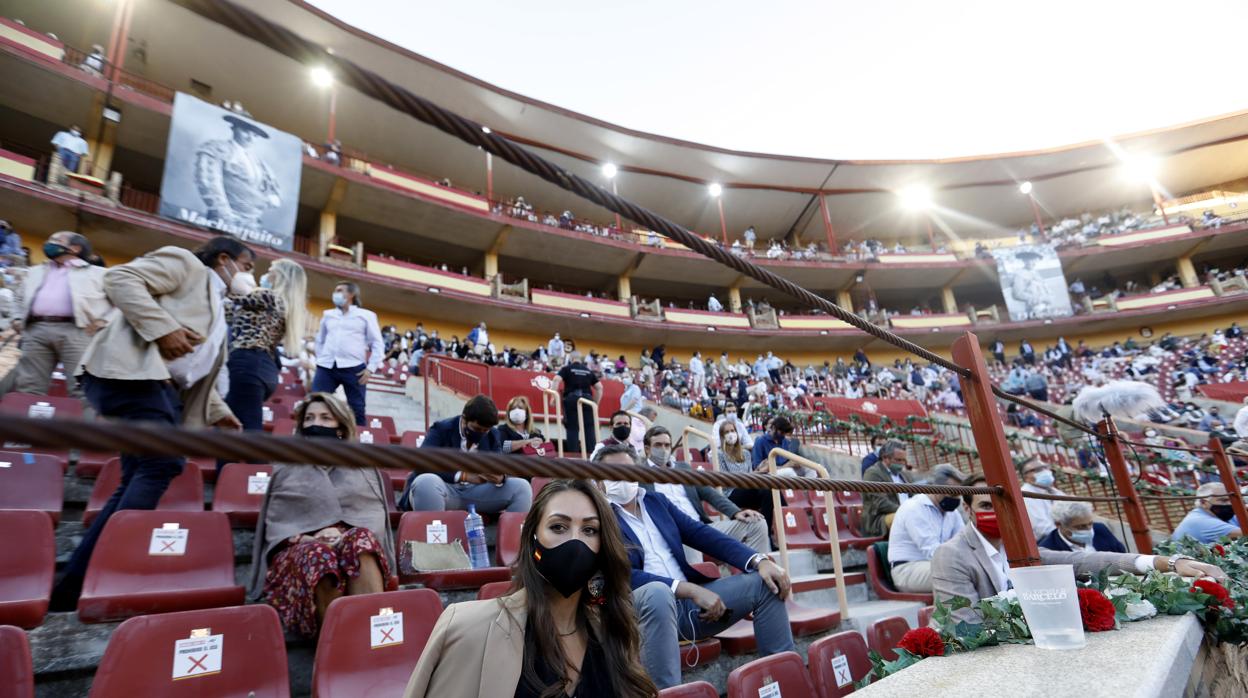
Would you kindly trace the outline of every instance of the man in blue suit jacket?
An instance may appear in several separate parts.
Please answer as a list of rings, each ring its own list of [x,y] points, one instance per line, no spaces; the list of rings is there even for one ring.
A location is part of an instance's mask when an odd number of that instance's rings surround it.
[[[1055,502],[1051,512],[1056,528],[1038,541],[1038,547],[1058,551],[1089,551],[1123,553],[1127,552],[1125,546],[1117,539],[1106,525],[1094,522],[1091,504],[1086,502],[1060,501]]]
[[[410,474],[398,506],[401,510],[427,511],[460,510],[472,503],[479,513],[496,513],[502,511],[526,512],[531,504],[532,492],[530,484],[523,478],[473,474],[456,471],[441,473]],[[456,449],[462,452],[501,452],[503,439],[497,429],[498,415],[495,403],[486,395],[477,395],[466,402],[461,416],[442,420],[430,425],[420,448]]]
[[[760,656],[795,650],[784,600],[790,594],[790,581],[785,571],[762,554],[683,513],[663,495],[640,488],[635,482],[605,482],[604,487],[628,545],[632,574],[633,598],[642,637],[642,663],[660,690],[681,683],[679,640],[697,640],[719,633],[751,613]],[[686,545],[745,572],[725,578],[712,579],[694,569],[685,558],[684,549]],[[630,466],[635,463],[625,446],[606,446],[598,452],[593,461]]]

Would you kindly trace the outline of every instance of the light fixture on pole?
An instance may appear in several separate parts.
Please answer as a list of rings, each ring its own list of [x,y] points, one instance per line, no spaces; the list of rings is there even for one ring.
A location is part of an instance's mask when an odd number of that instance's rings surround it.
[[[722,199],[723,187],[718,183],[711,183],[708,187],[708,193],[716,200],[721,224],[721,235],[724,246],[727,247],[728,243],[726,229],[726,224],[723,207]]]
[[[316,87],[329,90],[329,117],[327,142],[332,144],[335,140],[336,128],[336,82],[333,75],[327,67],[317,65],[310,70],[311,81]]]
[[[1157,181],[1157,176],[1161,168],[1161,163],[1158,158],[1148,155],[1128,155],[1123,158],[1125,171],[1129,177],[1146,183],[1153,197],[1155,205],[1162,216],[1165,224],[1169,225],[1170,221],[1164,206],[1164,202]]]
[[[492,205],[493,201],[493,178],[492,155],[489,151],[486,151],[487,182],[486,183],[487,199]],[[488,135],[492,133],[490,127],[483,125],[481,128],[482,132]]]
[[[1034,188],[1032,182],[1028,181],[1023,181],[1019,186],[1020,193],[1028,197],[1037,228],[1037,235],[1043,234],[1045,228],[1039,207],[1033,192]]]
[[[933,253],[937,250],[934,240],[934,232],[930,215],[928,211],[932,204],[931,192],[927,187],[920,185],[910,185],[899,191],[898,195],[904,207],[909,210],[923,214],[930,246]]]
[[[618,167],[612,163],[609,162],[602,165],[602,173],[611,183],[613,195],[618,196],[618,192],[616,180],[616,176],[618,173]],[[615,215],[615,229],[622,232],[622,220],[618,211]]]

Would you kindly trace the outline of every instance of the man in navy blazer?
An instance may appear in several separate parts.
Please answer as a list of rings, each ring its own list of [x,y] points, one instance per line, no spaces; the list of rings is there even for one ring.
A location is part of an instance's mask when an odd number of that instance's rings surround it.
[[[1039,547],[1057,551],[1090,551],[1123,553],[1127,552],[1125,546],[1117,539],[1106,525],[1094,522],[1091,504],[1086,502],[1060,501],[1055,502],[1051,512],[1056,528],[1037,542]]]
[[[790,581],[785,571],[764,555],[685,514],[661,494],[640,488],[636,482],[603,482],[629,550],[633,598],[642,638],[642,663],[660,690],[681,683],[679,640],[697,640],[716,635],[751,613],[760,656],[795,650],[784,599],[790,594]],[[742,574],[713,580],[692,567],[684,556],[685,545],[741,570]],[[625,445],[603,447],[592,460],[609,464],[628,465],[636,464]]]
[[[503,511],[527,512],[531,503],[532,493],[530,484],[522,478],[454,472],[409,474],[399,505],[401,510],[426,511],[461,510],[472,504],[478,513],[495,513]],[[503,439],[497,429],[498,415],[495,403],[486,395],[477,395],[466,402],[461,415],[436,422],[429,427],[421,448],[457,449],[462,452],[501,452]]]

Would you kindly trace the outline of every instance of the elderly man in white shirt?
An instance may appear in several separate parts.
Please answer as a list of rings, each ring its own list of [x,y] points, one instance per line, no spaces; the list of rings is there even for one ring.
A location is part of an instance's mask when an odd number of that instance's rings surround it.
[[[384,358],[384,346],[376,314],[362,307],[358,285],[345,281],[335,287],[332,298],[335,307],[324,312],[315,343],[317,367],[311,391],[333,393],[341,386],[358,425],[363,426],[366,422],[366,387],[370,374],[378,369]]]
[[[705,388],[706,382],[706,376],[705,365],[702,359],[699,351],[695,351],[689,363],[689,367],[691,383],[690,394],[695,400],[700,399]]]
[[[934,494],[910,496],[898,509],[889,532],[888,556],[894,583],[900,591],[908,593],[927,593],[932,592],[931,560],[937,548],[960,533],[965,525],[959,509],[963,501],[958,497]],[[932,470],[930,485],[960,485],[963,475],[950,464],[937,464]]]
[[[1066,494],[1054,486],[1055,478],[1049,465],[1034,456],[1020,466],[1019,471],[1024,481],[1021,490],[1027,492],[1060,495]],[[1056,527],[1052,514],[1053,500],[1026,498],[1024,501],[1035,537],[1038,541],[1051,533]]]

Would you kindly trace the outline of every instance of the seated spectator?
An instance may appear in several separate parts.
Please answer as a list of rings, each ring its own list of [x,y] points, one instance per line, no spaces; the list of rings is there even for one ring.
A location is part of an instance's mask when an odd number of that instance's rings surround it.
[[[866,456],[864,456],[861,462],[861,472],[864,476],[867,470],[880,461],[880,441],[882,437],[878,435],[871,435],[869,443],[869,450]]]
[[[633,449],[636,454],[642,454],[644,447],[644,435],[648,428],[655,423],[658,417],[658,412],[653,406],[645,406],[640,409],[639,414],[641,418],[636,417],[632,417],[630,434],[628,439],[628,443]]]
[[[1055,495],[1065,495],[1062,491],[1054,486],[1055,478],[1049,465],[1040,460],[1036,455],[1019,466],[1019,472],[1023,480],[1022,491]],[[1055,501],[1042,499],[1026,498],[1024,500],[1035,538],[1039,540],[1047,536],[1054,530],[1055,526],[1051,513]]]
[[[611,435],[596,444],[590,458],[604,447],[623,444],[631,448],[630,439],[633,427],[633,417],[621,409],[611,415],[610,422]],[[640,451],[633,449],[635,457]]]
[[[759,654],[765,656],[795,649],[784,600],[790,595],[790,581],[785,571],[765,556],[684,514],[662,494],[645,491],[636,482],[606,481],[602,485],[620,524],[632,569],[631,587],[642,638],[642,664],[660,689],[680,684],[681,677],[679,646],[680,639],[696,641],[717,634],[752,613]],[[685,544],[744,572],[719,579],[710,579],[689,565],[684,553]],[[596,462],[624,465],[632,464],[628,451],[618,446],[600,450]]]
[[[382,592],[396,565],[392,555],[395,548],[385,497],[391,492],[388,480],[375,468],[276,465],[263,501],[255,533],[256,546],[250,576],[250,596],[274,606],[286,631],[308,638],[316,637],[328,605],[339,596]],[[354,441],[357,433],[354,416],[345,404],[327,393],[313,393],[300,404],[293,417],[303,438]]]
[[[641,486],[649,492],[657,491],[685,515],[726,535],[735,541],[743,543],[756,552],[766,552],[770,550],[767,525],[759,511],[739,507],[726,497],[716,487],[672,484],[654,484],[646,483]],[[665,427],[656,425],[647,430],[644,439],[644,464],[653,467],[671,467],[676,469],[691,470],[690,463],[672,459],[672,436]],[[723,515],[725,519],[712,523],[704,509],[704,504],[709,504],[711,508]],[[696,549],[689,549],[684,554],[694,562],[702,562],[701,555]]]
[[[718,453],[718,467],[721,472],[734,473],[748,473],[753,472],[752,459],[750,455],[744,448],[735,424],[731,422],[722,420],[716,424],[720,425],[713,434],[718,436],[717,442],[719,446]],[[734,489],[727,489],[724,494],[730,497]]]
[[[1189,537],[1200,543],[1206,544],[1214,542],[1223,537],[1238,538],[1243,534],[1237,522],[1231,524],[1234,514],[1225,486],[1220,481],[1202,484],[1196,491],[1197,498],[1194,508],[1189,512],[1175,529],[1171,538],[1177,541]]]
[[[887,535],[899,508],[911,495],[901,493],[863,493],[862,534],[868,536],[880,536]],[[907,450],[905,442],[893,439],[885,442],[881,448],[878,462],[867,469],[862,480],[874,482],[891,482],[907,484],[913,481],[907,470]]]
[[[1056,527],[1053,531],[1038,542],[1039,547],[1059,551],[1073,551],[1126,553],[1126,549],[1105,524],[1094,522],[1093,510],[1090,503],[1078,501],[1058,501],[1053,503],[1052,514]]]
[[[11,226],[8,220],[0,220],[0,267],[21,266],[27,263],[23,252],[21,235]]]
[[[737,404],[728,401],[724,406],[722,415],[714,424],[711,431],[712,443],[712,448],[718,448],[722,443],[721,439],[722,427],[726,424],[730,425],[738,435],[738,444],[745,449],[753,449],[754,439],[750,434],[747,426],[739,417],[739,410]]]
[[[507,404],[507,422],[498,427],[498,431],[503,440],[501,450],[505,453],[522,453],[526,446],[536,448],[540,446],[545,442],[545,438],[540,431],[534,429],[532,412],[527,397],[520,395],[516,395]]]
[[[422,511],[464,510],[472,503],[478,513],[497,513],[503,511],[523,512],[528,510],[532,497],[531,485],[522,478],[499,475],[480,475],[458,471],[442,473],[410,474],[398,507],[403,510]],[[501,452],[503,439],[496,426],[498,422],[497,408],[492,400],[484,395],[477,395],[466,402],[461,415],[436,422],[429,427],[421,448],[436,448],[457,449],[462,452]]]
[[[585,481],[554,480],[540,492],[520,529],[520,547],[511,589],[500,598],[451,604],[440,616],[406,687],[403,698],[437,698],[467,696],[565,697],[618,696],[629,698],[652,698],[657,690],[642,666],[639,653],[640,635],[630,591],[630,562],[618,522],[602,493]]]
[[[937,601],[948,604],[955,597],[967,598],[973,606],[955,611],[954,618],[974,624],[982,622],[980,614],[974,607],[979,600],[996,595],[1010,588],[1008,561],[1001,540],[1001,530],[990,494],[976,494],[962,497],[970,509],[972,523],[957,536],[937,549],[931,563],[934,596]],[[1040,547],[1039,552],[1042,565],[1073,564],[1076,574],[1095,574],[1106,568],[1112,573],[1143,574],[1150,570],[1174,572],[1186,577],[1211,577],[1225,583],[1226,575],[1221,569],[1178,555],[1171,557],[1102,552],[1073,551],[1064,552]],[[986,481],[982,475],[976,475],[961,484],[968,486],[982,486]]]
[[[778,416],[773,419],[763,435],[755,440],[752,450],[753,465],[757,469],[766,462],[772,450],[779,448],[794,453],[798,452],[799,445],[790,437],[793,431],[793,426],[787,417]],[[778,475],[780,470],[789,460],[783,456],[777,456],[775,460]],[[787,474],[793,474],[792,470]]]
[[[898,590],[909,593],[932,592],[931,558],[940,545],[950,540],[965,526],[960,510],[961,501],[958,497],[934,494],[912,495],[897,509],[894,520],[889,529],[888,554],[892,577]],[[951,464],[938,464],[932,468],[929,485],[959,485],[964,477]]]
[[[1221,418],[1219,408],[1216,404],[1210,407],[1207,413],[1200,421],[1197,428],[1201,431],[1207,432],[1218,431],[1222,431],[1227,428],[1227,424],[1225,420]]]

